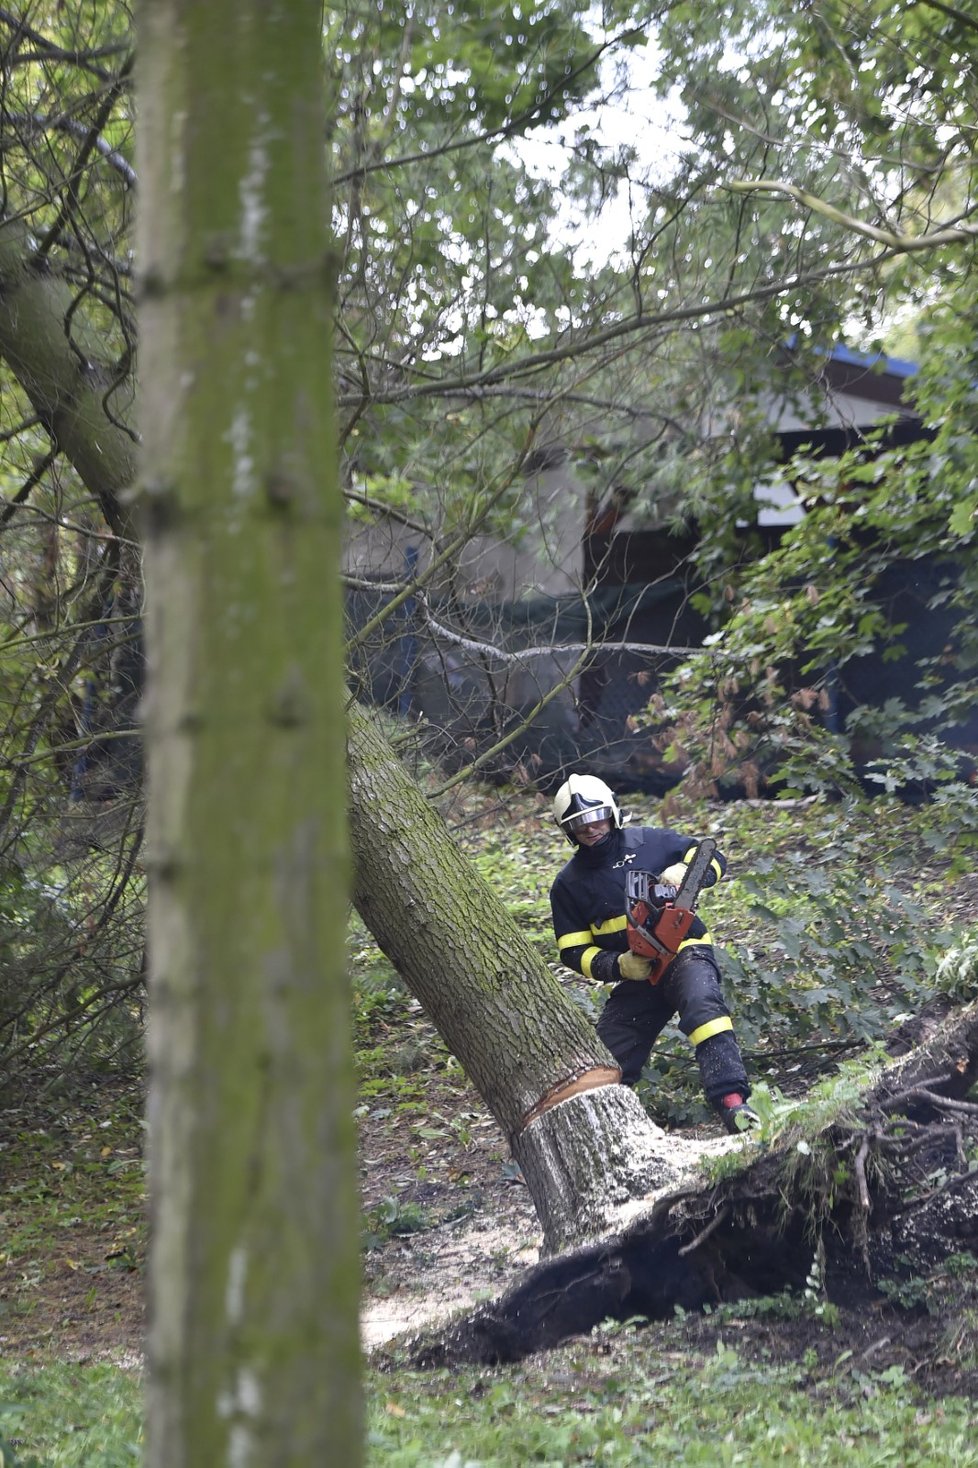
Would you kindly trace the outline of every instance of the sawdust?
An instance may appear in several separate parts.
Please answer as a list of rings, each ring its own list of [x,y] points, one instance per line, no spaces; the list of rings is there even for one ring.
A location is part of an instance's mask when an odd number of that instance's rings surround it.
[[[500,1295],[541,1258],[542,1234],[529,1193],[510,1167],[497,1168],[494,1174],[489,1163],[478,1194],[482,1204],[465,1219],[445,1222],[422,1233],[390,1241],[369,1260],[361,1311],[361,1335],[366,1351],[383,1345],[401,1334],[441,1322],[457,1312]],[[703,1161],[750,1144],[742,1139],[725,1136],[688,1136],[674,1132],[669,1139],[670,1158],[682,1185],[693,1178]],[[623,1227],[649,1209],[664,1190],[660,1189],[641,1199],[632,1199],[615,1212],[615,1228]],[[471,1159],[469,1167],[478,1167],[478,1159]]]

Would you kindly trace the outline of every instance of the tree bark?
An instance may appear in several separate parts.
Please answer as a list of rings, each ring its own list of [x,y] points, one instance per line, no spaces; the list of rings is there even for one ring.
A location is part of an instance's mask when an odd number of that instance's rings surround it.
[[[118,380],[112,366],[100,360],[102,345],[95,333],[86,331],[84,314],[74,310],[76,291],[32,256],[27,227],[20,218],[0,218],[0,356],[7,362],[51,436],[97,497],[106,521],[115,533],[127,539],[135,538],[130,513],[123,494],[132,485],[136,470],[136,437],[132,427],[134,384],[130,372]],[[69,345],[66,324],[70,320],[74,349]]]
[[[140,98],[143,478],[147,596],[150,903],[150,1143],[152,1218],[148,1460],[152,1468],[306,1468],[311,1463],[360,1462],[357,1220],[348,998],[341,972],[348,878],[343,812],[344,763],[339,562],[341,521],[330,389],[331,295],[326,264],[329,218],[323,163],[321,8],[317,0],[148,0],[142,14]]]
[[[349,721],[348,766],[356,903],[366,922],[471,1078],[503,1130],[532,1190],[548,1250],[613,1227],[623,1203],[669,1183],[674,1176],[669,1139],[649,1121],[636,1097],[616,1085],[616,1068],[584,1015],[567,999],[490,888],[478,878],[367,713],[354,708]],[[235,512],[244,510],[254,489],[286,527],[290,478],[257,462],[240,429],[252,419],[216,414],[223,383],[190,369],[141,413],[156,444],[167,446],[178,430],[177,414],[195,408],[197,438],[183,453],[201,488],[233,475],[222,528],[229,538],[239,534]],[[179,277],[187,293],[186,326],[200,352],[240,330],[242,313],[252,308],[254,282],[236,252],[235,235],[221,221],[253,196],[248,171],[212,200],[209,188],[195,182],[194,204],[206,234],[196,266]],[[110,504],[124,500],[132,465],[130,436],[97,395],[77,417],[78,441],[65,442],[65,451],[94,492]],[[46,355],[61,350],[64,379],[71,382],[73,358],[61,331],[36,339],[17,331],[17,313],[10,313],[3,349],[28,382],[55,375]],[[141,503],[146,534],[165,530],[184,513],[170,462],[163,458],[143,476]],[[269,333],[283,350],[289,340],[282,301],[305,303],[321,276],[322,260],[286,263],[277,273],[278,305]],[[169,301],[173,270],[155,238],[147,235],[143,265],[144,323]],[[203,581],[201,599],[173,597],[169,612],[173,640],[192,648],[219,589]],[[10,279],[28,279],[39,291],[37,308],[57,322],[64,312],[57,276],[33,268],[28,252],[17,265],[10,235]],[[226,646],[237,655],[242,637],[265,630],[225,586],[222,616]],[[201,550],[196,530],[184,523],[171,539],[179,549],[159,559],[159,576],[169,584]],[[323,402],[310,405],[311,422],[289,419],[295,442],[315,445],[314,430],[323,420]],[[291,626],[290,654],[315,649],[316,629],[298,618]],[[178,146],[200,134],[186,119],[186,96],[171,98],[168,116],[182,121]],[[289,723],[295,698],[285,685],[267,696],[281,723]],[[238,93],[238,86],[202,62],[203,74],[193,85]],[[255,394],[269,420],[278,410],[271,383],[263,382]],[[164,104],[148,95],[140,106],[154,106],[153,133],[165,137]],[[231,59],[227,41],[215,31],[202,47]],[[291,206],[300,215],[306,200],[298,185]],[[213,24],[209,7],[200,7],[201,26]],[[185,713],[189,732],[197,717],[196,704]],[[166,238],[165,212],[152,232]],[[146,155],[143,172],[157,164]]]
[[[460,852],[445,825],[364,710],[354,704],[349,713],[350,828],[354,863],[354,898],[361,916],[474,1084],[501,1127],[524,1174],[550,1251],[606,1232],[630,1200],[672,1183],[677,1176],[668,1136],[651,1122],[634,1093],[618,1084],[619,1071],[589,1021],[566,996],[496,895]]]

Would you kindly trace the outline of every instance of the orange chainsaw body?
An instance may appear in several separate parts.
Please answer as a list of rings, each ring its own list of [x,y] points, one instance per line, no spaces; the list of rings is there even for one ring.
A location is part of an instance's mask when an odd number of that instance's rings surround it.
[[[652,873],[631,870],[626,877],[627,940],[630,951],[648,960],[652,965],[648,978],[649,984],[657,984],[676,956],[693,923],[695,902],[704,883],[716,849],[716,842],[710,837],[700,842],[688,867],[687,875],[679,889],[661,884]]]
[[[659,910],[653,927],[646,926],[654,910],[647,904],[637,903],[630,914],[627,934],[629,947],[632,952],[649,960],[653,964],[647,981],[653,985],[658,983],[689,933],[695,915],[692,909],[676,907],[668,904]]]

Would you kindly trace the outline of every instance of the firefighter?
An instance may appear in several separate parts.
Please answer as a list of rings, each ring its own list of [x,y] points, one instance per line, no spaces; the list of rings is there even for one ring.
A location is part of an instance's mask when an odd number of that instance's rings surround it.
[[[625,910],[626,871],[631,868],[655,874],[661,883],[678,887],[698,844],[670,829],[650,827],[623,828],[621,809],[612,790],[598,777],[573,773],[558,790],[554,802],[554,819],[575,850],[554,881],[550,894],[554,928],[561,962],[599,984],[614,985],[597,1023],[598,1034],[621,1068],[623,1085],[636,1084],[656,1039],[673,1015],[694,1048],[706,1097],[728,1131],[735,1133],[757,1123],[757,1117],[747,1104],[750,1087],[721,988],[719,970],[710,935],[698,914],[676,957],[655,987],[647,982],[650,961],[629,951]],[[714,885],[726,868],[726,860],[717,850],[705,885]]]

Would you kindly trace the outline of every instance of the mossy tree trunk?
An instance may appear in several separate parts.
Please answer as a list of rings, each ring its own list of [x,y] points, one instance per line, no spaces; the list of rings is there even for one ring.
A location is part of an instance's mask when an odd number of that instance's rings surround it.
[[[633,1092],[618,1085],[619,1072],[586,1016],[567,998],[503,904],[459,850],[443,822],[363,709],[353,706],[349,716],[350,817],[355,902],[364,921],[426,1011],[499,1122],[524,1173],[550,1250],[604,1233],[617,1219],[622,1205],[676,1179],[668,1139],[649,1120]]]
[[[142,471],[147,598],[150,899],[150,1143],[152,1206],[149,1450],[151,1468],[248,1468],[360,1461],[357,1224],[347,997],[342,973],[347,887],[339,570],[341,515],[330,397],[329,217],[323,158],[324,105],[319,0],[146,0],[141,13],[139,99],[142,424],[145,448]]]
[[[132,427],[134,384],[131,373],[118,380],[113,366],[100,360],[105,344],[75,308],[77,289],[34,258],[28,226],[21,218],[0,216],[0,356],[9,366],[45,427],[98,499],[105,519],[117,535],[132,536],[131,517],[123,494],[132,484],[136,469],[136,436]]]
[[[633,1094],[615,1083],[617,1072],[589,1022],[564,995],[492,890],[478,878],[366,712],[351,712],[348,762],[356,902],[365,921],[455,1053],[499,1122],[527,1179],[549,1248],[590,1237],[617,1222],[620,1204],[670,1183],[674,1174],[667,1138],[648,1119]],[[172,550],[159,552],[159,577],[166,584],[206,558],[203,605],[186,594],[172,595],[173,645],[197,646],[203,607],[222,606],[207,634],[224,639],[215,653],[228,696],[242,697],[233,662],[245,637],[271,638],[273,621],[258,621],[248,606],[259,580],[245,567],[235,596],[217,582],[198,532],[206,504],[213,532],[233,540],[260,505],[280,540],[315,558],[317,543],[306,526],[301,548],[289,540],[298,513],[288,478],[257,459],[249,434],[260,412],[272,420],[273,392],[251,363],[246,414],[215,410],[219,397],[243,387],[238,378],[214,381],[225,369],[188,370],[141,411],[149,435],[172,455],[147,474],[143,490],[146,525],[171,534]],[[167,250],[147,235],[144,323],[159,318],[160,346],[171,345],[176,321],[170,296],[175,283],[183,282],[185,324],[199,350],[228,351],[228,338],[240,341],[243,316],[276,297],[267,333],[296,356],[305,337],[316,278],[297,258],[269,273],[260,296],[237,256],[227,209],[255,207],[254,179],[266,179],[256,155],[229,198],[213,198],[195,174],[194,200],[205,235],[195,269],[174,263],[167,215],[157,225]],[[67,451],[97,496],[124,501],[124,463],[132,441],[98,399],[78,423],[83,443]],[[149,106],[169,108],[153,133],[183,117],[182,144],[201,147],[232,120],[187,121],[190,79],[179,81],[174,58],[174,85],[183,92],[157,102],[141,81],[144,130]],[[279,588],[281,657],[319,657],[315,619],[295,616],[285,588]],[[303,693],[284,684],[273,690],[251,687],[256,706],[264,696],[269,728],[304,724]],[[192,467],[201,504],[189,515],[175,472],[174,424],[188,407],[194,408],[195,438],[180,449],[187,474]],[[330,472],[330,449],[314,440],[325,421],[321,403],[311,425],[284,417],[294,447],[317,456],[320,477]],[[221,87],[233,114],[239,85],[193,47],[196,91]],[[10,341],[0,342],[33,381],[52,370],[10,320]],[[238,65],[213,9],[209,5],[188,11],[227,67]],[[193,683],[182,696],[184,727],[173,735],[177,749],[189,748],[202,703]],[[265,760],[247,775],[253,785],[233,813],[233,830],[269,786]],[[59,281],[32,269],[24,239],[23,276],[52,294],[37,300],[57,315]],[[227,729],[228,759],[236,765],[243,755],[233,729]],[[232,477],[223,500],[207,498],[221,475]],[[181,7],[160,2],[146,15],[175,16]],[[62,337],[64,379],[70,388],[72,356]],[[291,205],[298,218],[307,202],[303,192]],[[146,156],[144,173],[167,162]],[[333,551],[320,560],[324,583]],[[335,919],[331,939],[336,950],[341,924]],[[324,756],[317,744],[310,769]]]

